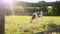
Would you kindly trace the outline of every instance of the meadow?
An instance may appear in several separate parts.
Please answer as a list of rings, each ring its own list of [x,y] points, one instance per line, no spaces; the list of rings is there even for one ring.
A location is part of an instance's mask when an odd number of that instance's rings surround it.
[[[48,23],[53,22],[59,25],[60,25],[60,16],[43,16],[43,19],[42,17],[38,18],[38,22],[35,21],[37,20],[33,20],[33,23],[30,23],[31,16],[5,16],[5,33],[8,34],[32,34],[38,32],[40,32],[46,30],[46,28],[43,28],[43,25]]]

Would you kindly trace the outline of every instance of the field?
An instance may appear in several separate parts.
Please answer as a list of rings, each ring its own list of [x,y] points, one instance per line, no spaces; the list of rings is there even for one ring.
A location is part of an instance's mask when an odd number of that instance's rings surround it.
[[[56,17],[52,16],[43,16],[43,19],[42,17],[38,19],[38,24],[35,19],[32,24],[31,22],[30,24],[30,20],[31,16],[5,16],[5,33],[8,34],[32,34],[36,32],[40,32],[46,30],[46,28],[43,28],[43,25],[48,23],[53,22],[59,25],[60,25],[60,16],[54,16]]]

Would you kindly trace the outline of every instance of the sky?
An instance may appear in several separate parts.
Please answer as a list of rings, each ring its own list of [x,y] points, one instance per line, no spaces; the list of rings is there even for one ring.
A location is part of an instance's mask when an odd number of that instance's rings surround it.
[[[26,2],[35,3],[43,0],[17,0],[18,1],[22,1]],[[57,1],[55,0],[44,0],[44,1],[48,2],[52,2]],[[60,0],[57,0],[58,1]]]

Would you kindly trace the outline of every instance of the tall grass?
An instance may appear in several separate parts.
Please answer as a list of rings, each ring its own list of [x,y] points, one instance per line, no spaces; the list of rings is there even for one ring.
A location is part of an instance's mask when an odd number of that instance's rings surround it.
[[[43,23],[42,21],[42,17],[37,20],[40,22],[36,23],[36,20],[33,20],[33,23],[30,23],[31,16],[5,16],[5,33],[8,34],[31,34],[36,32],[40,32],[45,30],[45,28],[43,28],[43,25],[51,22],[52,21],[55,23],[60,25],[60,17],[45,16],[43,18]]]

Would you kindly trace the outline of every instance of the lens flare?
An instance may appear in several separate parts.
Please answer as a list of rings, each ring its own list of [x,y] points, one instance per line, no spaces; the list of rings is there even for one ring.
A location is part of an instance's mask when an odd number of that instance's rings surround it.
[[[13,1],[11,0],[3,0],[4,3],[11,3]]]

